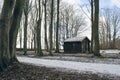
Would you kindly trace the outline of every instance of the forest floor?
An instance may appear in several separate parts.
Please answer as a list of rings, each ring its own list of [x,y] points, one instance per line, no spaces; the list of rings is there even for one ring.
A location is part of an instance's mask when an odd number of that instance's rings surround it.
[[[101,54],[103,58],[115,58],[113,59],[117,58],[118,59],[119,58],[120,60],[120,50],[114,49],[113,50],[109,49],[110,50],[100,50],[100,54]],[[60,50],[60,53],[55,53],[55,51],[53,51],[53,56],[67,56],[72,57],[70,56],[75,57],[90,57],[88,58],[94,57],[94,55],[90,53],[64,53],[64,51],[62,50]],[[27,51],[27,56],[32,57],[36,57],[36,55],[35,51]],[[23,56],[24,52],[22,51],[17,51],[17,55]],[[49,56],[49,52],[48,52],[44,50],[42,51],[44,55],[45,56]]]
[[[54,68],[39,67],[23,63],[19,63],[21,64],[15,64],[12,66],[11,66],[3,72],[1,73],[0,74],[0,80],[119,80],[120,78],[120,77],[116,76],[112,77],[111,75],[111,77],[107,75],[99,74],[95,74],[88,72],[81,73],[73,72],[69,72],[59,71]]]
[[[85,71],[79,72],[80,71],[67,70],[63,68],[49,67],[50,66],[39,65],[41,66],[36,65],[36,66],[27,62],[28,63],[24,62],[26,63],[19,61],[22,63],[18,64],[15,64],[2,72],[1,74],[0,72],[0,80],[120,80],[120,76],[118,75],[113,75],[101,73],[92,73],[92,72],[88,70],[89,71]],[[32,60],[34,58],[39,58],[43,60],[59,60],[57,61],[59,64],[59,61],[71,61],[77,63],[94,64],[102,64],[110,67],[107,68],[113,69],[113,72],[119,72],[119,70],[120,68],[112,68],[112,66],[119,66],[120,64],[120,58],[118,56],[120,56],[120,50],[118,51],[113,51],[109,50],[111,51],[102,51],[103,55],[107,56],[109,57],[103,58],[93,57],[93,55],[91,54],[62,54],[64,53],[57,54],[55,52],[53,57],[47,55],[49,54],[45,52],[44,51],[45,55],[44,57],[37,57],[33,51],[29,51],[27,57],[31,59],[31,60],[28,60],[30,62],[34,60]],[[19,59],[24,60],[24,59],[27,56],[23,56],[23,52],[21,51],[17,51],[18,57]],[[103,70],[104,73],[104,68],[105,66],[100,66],[103,67],[100,71]],[[110,52],[115,53],[117,52],[117,54],[111,54]],[[109,55],[104,52],[110,53]],[[65,64],[61,63],[64,66],[66,63]],[[84,69],[84,66],[81,66],[81,68],[83,67]],[[73,67],[77,67],[75,66],[73,65]],[[92,66],[91,64],[89,67]],[[36,62],[41,62],[39,61],[38,61]],[[69,63],[69,65],[68,68],[70,65]],[[106,68],[105,71],[106,73]],[[26,62],[27,60],[25,60]],[[92,69],[91,67],[90,69]],[[116,57],[117,56],[117,59]],[[57,64],[56,65],[57,67]],[[86,67],[87,69],[87,66]],[[79,69],[79,66],[78,68]]]

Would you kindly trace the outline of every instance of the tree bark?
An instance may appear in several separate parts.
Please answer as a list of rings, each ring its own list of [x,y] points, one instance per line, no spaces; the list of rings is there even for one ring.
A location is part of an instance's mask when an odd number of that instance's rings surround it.
[[[91,34],[92,32],[91,39],[91,52],[93,52],[94,48],[94,42],[93,35],[94,37],[94,32],[93,29],[94,31],[93,27],[94,21],[94,16],[93,18],[94,14],[93,15],[94,11],[94,2],[95,1],[91,0]]]
[[[37,44],[36,46],[37,42],[36,37],[36,33],[34,33],[34,50],[37,55]]]
[[[44,19],[45,23],[44,24],[45,36],[45,47],[47,50],[48,51],[49,50],[48,47],[47,34],[47,9],[46,11],[47,7],[46,9],[47,4],[46,6],[47,2],[46,0],[45,0],[44,5],[44,9],[45,15],[44,13],[45,18]]]
[[[23,0],[16,0],[18,1],[14,0],[4,0],[4,3],[0,19],[0,71],[7,67],[11,64],[17,60],[15,54],[16,42],[17,34],[19,26],[21,16],[20,18],[20,14],[22,11]],[[16,6],[15,4],[16,1]]]
[[[28,23],[28,19],[29,7],[29,0],[25,0],[25,4],[24,11],[25,18],[24,29],[24,55],[27,55],[27,31]]]
[[[4,0],[4,2],[1,15],[0,20],[0,70],[2,70],[2,69],[7,67],[8,66],[10,62],[10,58],[9,45],[9,33],[11,21],[12,16],[12,12],[14,8],[15,2],[15,0]]]
[[[59,40],[58,42],[59,34],[58,36],[59,32],[59,10],[60,0],[57,0],[57,21],[56,34],[56,53],[60,52],[59,51]]]
[[[52,44],[53,38],[52,40],[53,31],[52,33],[53,27],[53,19],[54,7],[54,0],[52,0],[51,5],[51,20],[49,29],[50,31],[49,30],[50,33],[49,38],[50,36],[49,40],[50,38],[50,48],[49,55],[53,56],[52,55],[54,54],[52,54],[53,42]]]
[[[11,62],[17,61],[16,54],[15,55],[16,51],[16,42],[17,38],[18,30],[20,26],[21,16],[22,18],[23,7],[24,1],[22,0],[17,0],[16,2],[15,9],[14,9],[12,22],[9,34],[10,34],[9,37],[10,43],[9,41],[9,46],[10,52]]]
[[[27,25],[28,21],[26,20],[29,18],[25,17],[25,21],[24,28],[24,55],[28,54],[27,53]]]
[[[39,56],[43,56],[42,50],[41,47],[41,0],[39,0],[39,19],[37,25],[37,55]]]
[[[69,37],[69,29],[68,31],[69,23],[69,19],[70,18],[66,17],[66,39],[70,38]]]
[[[24,28],[24,55],[28,54],[27,53],[27,25],[28,21],[26,20],[29,18],[25,17],[25,21]]]
[[[22,30],[21,28],[19,33],[20,39],[19,37],[20,40],[20,49],[22,49]],[[21,17],[22,17],[22,16],[21,15]],[[20,26],[20,25],[19,24],[19,26]]]
[[[96,56],[100,56],[100,51],[99,38],[99,0],[94,0],[95,5],[94,3],[95,7],[95,14],[94,19],[95,17],[94,24],[94,44],[95,42],[94,51],[94,55]]]

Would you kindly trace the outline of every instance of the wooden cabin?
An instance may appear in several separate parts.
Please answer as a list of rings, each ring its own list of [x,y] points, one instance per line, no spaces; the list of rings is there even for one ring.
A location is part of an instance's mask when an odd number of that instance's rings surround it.
[[[90,52],[90,39],[89,41],[88,37],[72,37],[74,38],[70,38],[64,41],[64,52],[67,53],[86,53]]]

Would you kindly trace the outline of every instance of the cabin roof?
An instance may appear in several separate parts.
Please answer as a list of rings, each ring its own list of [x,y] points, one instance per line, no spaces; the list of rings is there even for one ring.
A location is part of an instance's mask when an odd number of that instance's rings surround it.
[[[86,40],[86,38],[90,41],[87,36],[84,36],[80,37],[75,37],[66,39],[64,42],[82,42],[85,38]]]

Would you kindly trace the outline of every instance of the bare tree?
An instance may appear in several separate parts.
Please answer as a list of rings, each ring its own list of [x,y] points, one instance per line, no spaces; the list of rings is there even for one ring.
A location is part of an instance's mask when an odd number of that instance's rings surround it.
[[[94,36],[94,32],[93,29],[94,31],[93,27],[94,17],[93,18],[94,14],[94,0],[91,0],[90,5],[91,3],[91,33],[92,31],[91,38],[91,52],[93,52],[94,48],[94,43],[93,45],[94,41],[93,36]]]
[[[0,20],[0,38],[1,36],[0,41],[0,70],[2,70],[5,66],[6,68],[9,63],[10,59],[9,44],[9,32],[10,24],[11,20],[10,22],[12,15],[12,11],[14,7],[15,3],[15,0],[11,0],[13,1],[10,6],[9,2],[10,4],[10,1],[5,0],[3,6],[1,15]]]
[[[72,21],[74,25],[72,25],[73,26],[73,28],[71,28],[72,29],[72,32],[71,33],[72,33],[72,37],[74,37],[77,36],[79,31],[81,32],[79,34],[83,33],[84,32],[87,30],[87,27],[85,27],[85,19],[82,14],[79,14],[79,16],[74,16],[74,19],[73,19],[74,21]],[[73,33],[72,32],[73,32]]]
[[[56,51],[58,54],[59,50],[59,40],[58,42],[59,34],[58,36],[59,30],[59,12],[60,0],[57,0],[57,21],[56,34]]]
[[[111,44],[111,26],[110,28],[111,22],[111,10],[107,9],[104,9],[103,14],[104,18],[103,19],[104,23],[103,24],[103,28],[104,28],[106,33],[105,34],[105,40],[106,38],[105,42],[106,40],[106,44],[105,44],[107,48],[110,48]]]
[[[119,31],[120,18],[119,17],[119,10],[115,8],[113,9],[104,9],[102,10],[102,14],[101,15],[105,16],[103,17],[102,17],[100,21],[100,27],[101,25],[100,29],[101,39],[101,45],[104,47],[101,47],[105,49],[106,48],[116,48],[116,40],[118,35],[117,35]]]
[[[41,45],[41,25],[42,17],[41,10],[42,12],[41,4],[41,0],[39,0],[38,5],[39,3],[39,20],[37,22],[37,55],[39,56],[43,56]]]
[[[25,0],[24,15],[25,17],[24,30],[24,55],[28,54],[27,53],[27,33],[28,21],[28,15],[30,11],[30,5],[31,7],[30,2],[29,0]]]
[[[120,23],[120,16],[119,18],[120,11],[119,13],[118,9],[114,9],[112,15],[113,15],[111,21],[112,19],[113,32],[113,39],[112,48],[116,48],[116,44],[117,34],[119,30],[120,26],[119,27]]]
[[[15,54],[16,44],[16,40],[19,26],[22,12],[22,9],[24,1],[22,0],[16,0],[18,1],[12,0],[4,0],[4,4],[2,10],[1,16],[0,19],[0,38],[1,36],[0,41],[0,71],[7,67],[11,64],[15,62],[16,61],[17,61]]]
[[[47,34],[47,2],[48,1],[44,0],[44,24],[45,36],[45,47],[47,50],[48,51],[49,50],[48,47]]]
[[[49,32],[50,36],[49,34],[50,44],[50,48],[49,55],[53,55],[52,54],[53,42],[52,44],[53,38],[52,40],[53,30],[52,32],[53,28],[53,20],[54,8],[54,0],[52,0],[51,3],[51,20],[49,30],[50,34]]]
[[[100,51],[99,38],[99,0],[94,0],[95,13],[94,18],[94,22],[93,27],[94,31],[93,29],[94,33],[93,37],[94,41],[93,39],[94,43],[94,51],[93,51],[95,56],[100,56]]]

